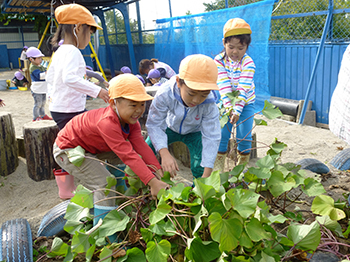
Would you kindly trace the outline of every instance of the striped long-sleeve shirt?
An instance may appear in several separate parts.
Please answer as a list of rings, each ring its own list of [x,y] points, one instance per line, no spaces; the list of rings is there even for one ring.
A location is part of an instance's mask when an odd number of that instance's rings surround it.
[[[224,59],[224,53],[221,53],[215,57],[214,61],[216,62],[218,69],[218,77],[217,84],[218,84],[222,102],[225,108],[232,108],[231,100],[225,95],[232,92],[236,90],[240,91],[239,100],[233,107],[235,114],[240,115],[242,111],[245,104],[251,104],[255,102],[255,87],[253,79],[255,71],[255,65],[251,57],[246,54],[243,57],[240,61],[232,61],[227,55]]]

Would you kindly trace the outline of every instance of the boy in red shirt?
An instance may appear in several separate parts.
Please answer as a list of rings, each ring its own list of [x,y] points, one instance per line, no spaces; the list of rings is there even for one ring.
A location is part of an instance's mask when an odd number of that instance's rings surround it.
[[[146,166],[151,164],[157,168],[156,174],[160,177],[163,175],[160,165],[152,151],[143,138],[141,134],[141,128],[138,120],[145,111],[145,102],[154,98],[147,94],[145,88],[137,77],[131,74],[121,74],[111,80],[109,90],[110,104],[108,107],[91,110],[76,116],[59,132],[54,145],[54,156],[57,163],[70,174],[78,178],[83,185],[91,190],[106,188],[107,184],[106,178],[111,175],[103,164],[98,161],[86,158],[80,167],[77,167],[70,162],[67,156],[66,152],[80,145],[85,151],[87,156],[91,156],[96,158],[103,153],[110,152],[109,156],[116,155],[138,175],[143,183],[150,186],[152,195],[156,196],[159,190],[169,185],[159,180],[152,174],[151,169]],[[115,209],[115,199],[110,199],[99,202],[94,208],[97,209],[110,210]],[[94,202],[113,196],[112,192],[106,197],[102,189],[94,192]]]

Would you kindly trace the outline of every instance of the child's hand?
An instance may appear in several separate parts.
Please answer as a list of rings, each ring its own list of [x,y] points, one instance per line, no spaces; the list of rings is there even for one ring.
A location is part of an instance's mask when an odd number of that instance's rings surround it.
[[[5,104],[1,98],[0,100],[0,107],[6,106],[5,105]]]
[[[178,165],[175,159],[166,148],[164,148],[159,151],[159,152],[161,156],[161,164],[163,171],[164,172],[168,171],[169,172],[171,177],[172,177],[176,176],[177,172],[178,171],[179,171]]]
[[[163,189],[168,189],[169,187],[170,186],[166,183],[160,180],[159,180],[155,177],[156,178],[152,178],[148,183],[148,184],[151,188],[151,193],[153,198],[156,199],[158,193],[160,189],[165,188]]]
[[[100,97],[102,99],[107,103],[109,102],[109,98],[108,91],[102,88],[101,89],[98,95],[98,97]]]
[[[238,122],[239,118],[240,117],[232,112],[231,111],[230,119],[230,123],[232,124],[236,124],[234,123]]]
[[[209,168],[205,167],[204,169],[204,173],[203,171],[202,177],[209,177],[211,174],[213,169],[211,168]]]
[[[105,81],[103,83],[107,89],[108,87],[109,89],[109,82]]]

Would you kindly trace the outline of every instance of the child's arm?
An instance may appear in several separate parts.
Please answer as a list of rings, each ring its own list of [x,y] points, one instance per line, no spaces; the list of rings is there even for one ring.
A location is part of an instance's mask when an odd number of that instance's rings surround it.
[[[250,100],[255,99],[255,94],[254,90],[250,90],[252,89],[253,82],[253,78],[255,73],[255,65],[253,61],[249,56],[245,55],[242,60],[242,70],[239,78],[239,82],[237,87],[236,90],[240,91],[240,95],[237,97],[241,99],[240,100],[240,101],[236,103],[234,108],[235,112],[235,114],[239,116],[242,112],[243,108]]]
[[[86,69],[86,74],[88,77],[92,77],[96,78],[99,82],[104,84],[107,88],[109,87],[109,83],[106,81],[105,80],[99,73],[92,71],[88,69]]]
[[[5,104],[1,98],[0,100],[0,107],[6,106],[5,105]]]
[[[220,59],[223,57],[220,53],[214,60],[217,66],[218,70],[218,78],[217,82],[219,89],[220,95],[223,102],[224,107],[226,108],[230,108],[233,106],[230,99],[230,98],[225,94],[233,92],[232,84],[225,67],[224,59]]]

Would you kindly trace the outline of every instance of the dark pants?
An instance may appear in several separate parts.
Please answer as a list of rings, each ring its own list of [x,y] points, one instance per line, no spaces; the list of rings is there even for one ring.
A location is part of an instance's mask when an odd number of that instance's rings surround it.
[[[53,119],[56,123],[61,131],[64,127],[74,116],[78,115],[87,111],[86,108],[84,111],[71,113],[64,113],[54,112],[50,111],[51,115]]]

